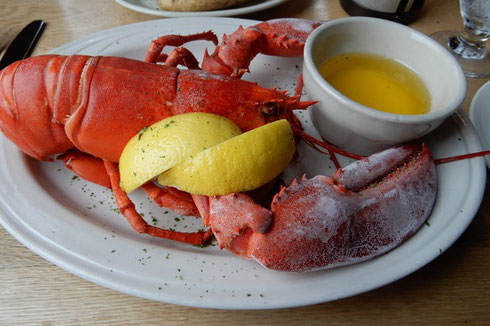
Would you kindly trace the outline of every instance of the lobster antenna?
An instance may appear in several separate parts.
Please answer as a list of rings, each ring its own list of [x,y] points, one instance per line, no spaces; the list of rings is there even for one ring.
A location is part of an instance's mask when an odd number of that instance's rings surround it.
[[[333,152],[343,156],[357,160],[364,158],[365,157],[354,153],[348,152],[337,147],[331,144],[327,141],[324,139],[321,141],[301,130],[302,131],[299,131],[301,137],[307,139],[312,143]]]
[[[485,150],[487,151],[483,151],[472,153],[466,154],[452,157],[437,159],[434,160],[435,165],[442,164],[457,161],[467,159],[489,155],[490,155],[490,150]]]

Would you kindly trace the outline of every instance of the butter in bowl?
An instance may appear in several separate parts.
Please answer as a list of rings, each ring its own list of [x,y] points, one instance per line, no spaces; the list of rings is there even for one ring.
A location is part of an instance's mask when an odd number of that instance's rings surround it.
[[[323,137],[335,145],[360,155],[367,155],[394,145],[415,140],[431,132],[459,108],[465,97],[467,86],[463,71],[457,62],[444,48],[427,36],[407,26],[381,19],[364,17],[351,17],[333,20],[318,27],[309,37],[305,45],[303,75],[306,92],[310,99],[320,101],[310,108],[310,115],[313,123]]]

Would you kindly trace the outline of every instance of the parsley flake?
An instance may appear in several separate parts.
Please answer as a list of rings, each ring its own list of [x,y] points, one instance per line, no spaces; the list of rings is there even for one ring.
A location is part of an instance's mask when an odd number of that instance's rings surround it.
[[[138,140],[140,140],[143,134],[148,128],[147,126],[143,128],[138,134]]]

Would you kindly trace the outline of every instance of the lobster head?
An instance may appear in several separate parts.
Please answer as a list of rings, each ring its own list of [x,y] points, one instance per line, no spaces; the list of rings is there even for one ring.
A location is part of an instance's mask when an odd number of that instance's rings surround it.
[[[262,87],[255,83],[231,77],[198,70],[182,70],[179,75],[177,83],[177,94],[173,104],[174,115],[189,112],[206,112],[221,115],[235,122],[243,132],[250,130],[279,119],[286,119],[293,125],[301,126],[294,116],[293,110],[303,110],[315,102],[309,102],[300,101],[299,96],[288,96],[286,92]]]

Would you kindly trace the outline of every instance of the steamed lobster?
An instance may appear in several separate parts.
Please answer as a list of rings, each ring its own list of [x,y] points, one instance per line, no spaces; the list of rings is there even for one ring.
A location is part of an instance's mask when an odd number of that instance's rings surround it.
[[[430,213],[435,197],[436,176],[432,156],[425,147],[409,146],[392,149],[359,161],[341,170],[332,178],[321,175],[309,180],[304,178],[281,190],[272,201],[271,210],[258,205],[246,193],[210,198],[185,193],[172,188],[161,188],[150,182],[142,187],[159,205],[168,207],[181,214],[201,216],[210,229],[202,232],[184,233],[162,229],[147,224],[119,185],[118,159],[127,141],[145,127],[169,116],[186,112],[203,111],[222,115],[234,121],[244,132],[279,118],[286,118],[298,134],[305,136],[292,110],[306,108],[314,102],[301,102],[298,95],[290,97],[284,92],[267,89],[237,78],[247,71],[250,62],[257,53],[287,56],[301,55],[305,38],[320,22],[296,19],[284,19],[266,22],[238,31],[224,38],[212,55],[206,54],[200,71],[197,61],[189,51],[181,46],[168,55],[160,53],[165,46],[180,46],[192,40],[203,39],[217,43],[217,37],[210,32],[186,36],[172,35],[164,36],[152,42],[145,62],[113,57],[65,56],[50,55],[35,57],[14,63],[0,72],[0,130],[25,153],[39,160],[50,160],[59,153],[66,166],[85,179],[113,189],[120,211],[138,232],[200,245],[214,233],[220,245],[239,255],[256,259],[269,268],[292,271],[302,271],[346,264],[374,257],[400,244],[419,228]],[[192,69],[177,70],[178,63]],[[328,151],[339,151],[327,144]],[[310,142],[325,145],[309,138]],[[410,198],[411,205],[407,205],[406,198]]]

